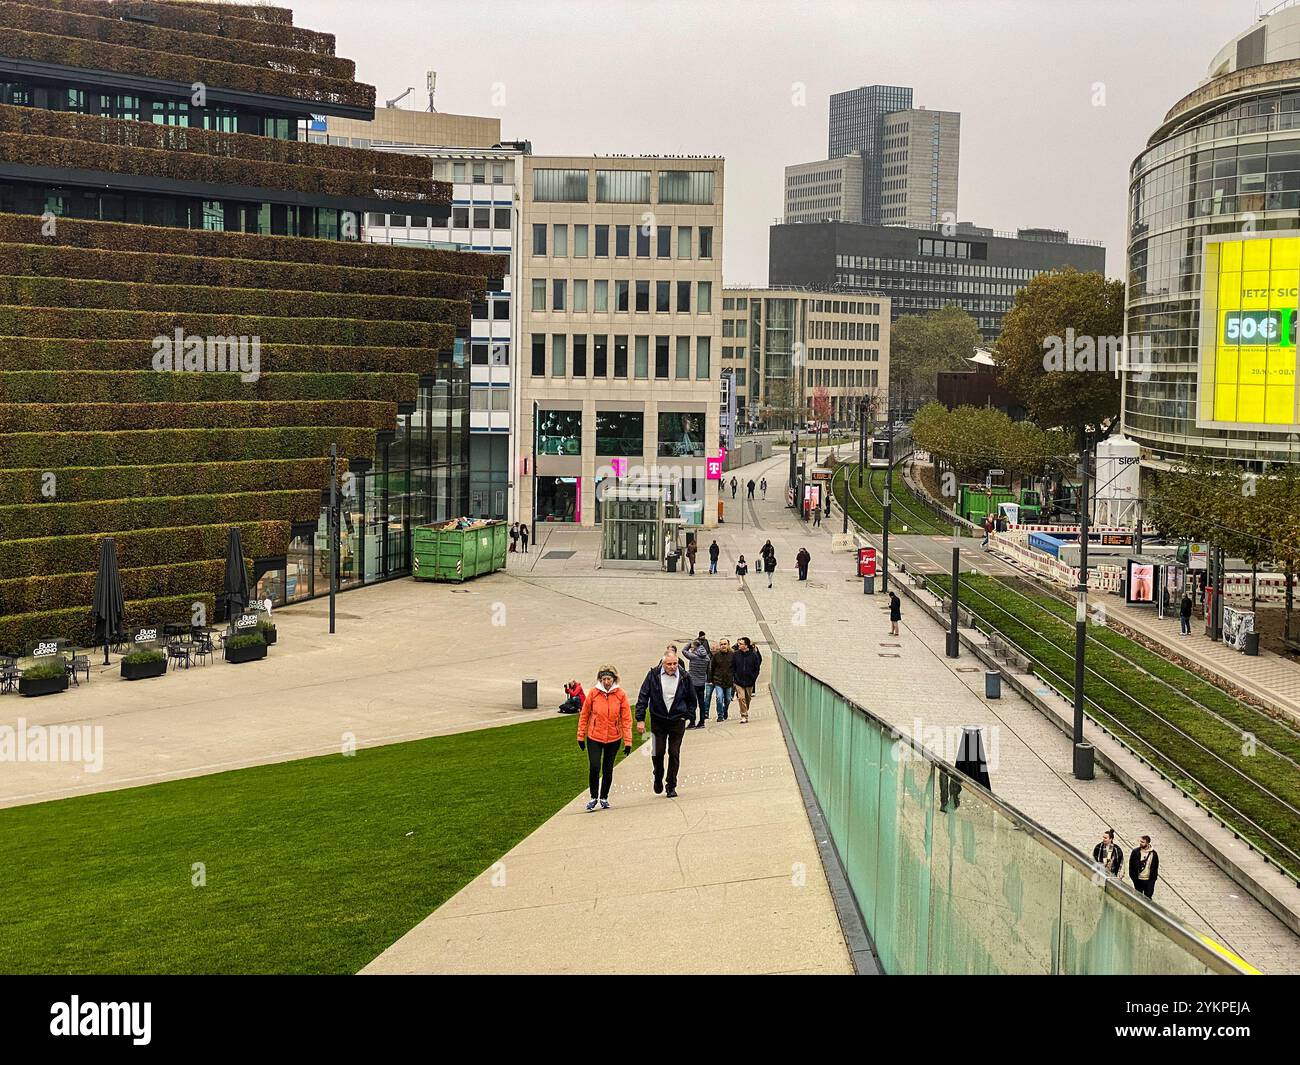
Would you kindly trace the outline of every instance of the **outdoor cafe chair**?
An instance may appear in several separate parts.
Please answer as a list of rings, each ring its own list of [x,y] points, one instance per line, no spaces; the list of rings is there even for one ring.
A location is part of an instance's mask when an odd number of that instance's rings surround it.
[[[70,680],[79,687],[80,682],[76,679],[79,672],[84,673],[86,681],[89,684],[90,674],[90,663],[88,655],[78,654],[74,651],[65,661],[65,668]]]
[[[214,653],[211,632],[195,629],[193,643],[190,652],[192,659],[196,661],[202,661],[206,665],[208,660],[212,658]]]
[[[176,668],[189,668],[191,664],[191,647],[177,640],[173,640],[167,644],[166,654],[169,664],[174,663]]]

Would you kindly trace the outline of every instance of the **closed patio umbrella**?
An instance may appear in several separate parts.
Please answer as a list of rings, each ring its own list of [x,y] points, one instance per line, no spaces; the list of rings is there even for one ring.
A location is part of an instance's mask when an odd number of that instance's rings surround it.
[[[227,558],[225,568],[222,600],[226,607],[227,619],[232,619],[246,608],[250,598],[250,589],[243,556],[241,536],[238,528],[230,528],[229,533]]]
[[[101,541],[101,554],[94,592],[93,618],[97,642],[102,639],[105,652],[104,665],[109,664],[109,646],[111,641],[120,631],[125,615],[125,606],[114,539],[110,537]]]

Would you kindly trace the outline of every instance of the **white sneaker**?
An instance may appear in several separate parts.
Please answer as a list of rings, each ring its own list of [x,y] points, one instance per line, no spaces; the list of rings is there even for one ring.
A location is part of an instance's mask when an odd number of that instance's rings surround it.
[[[610,801],[607,799],[600,799],[599,802],[600,808],[603,810],[608,810],[610,807]]]
[[[587,812],[593,812],[597,808],[598,800],[594,798],[588,801],[585,807]]]

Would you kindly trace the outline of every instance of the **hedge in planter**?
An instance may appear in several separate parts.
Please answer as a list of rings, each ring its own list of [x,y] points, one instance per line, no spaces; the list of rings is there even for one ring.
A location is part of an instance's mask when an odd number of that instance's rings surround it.
[[[230,402],[94,404],[0,404],[0,433],[21,433],[144,430],[183,428],[248,428],[307,425],[365,427],[375,430],[394,429],[397,416],[395,404],[369,401],[283,401],[249,402]]]
[[[56,634],[84,646],[92,646],[95,638],[90,611],[84,606],[0,618],[0,653],[25,654],[43,635]],[[207,618],[215,617],[215,597],[209,593],[151,600],[127,600],[124,627],[132,628],[147,624],[190,623],[196,603],[200,605]]]
[[[47,504],[47,474],[52,474],[58,500],[72,502],[157,496],[225,494],[328,487],[329,459],[318,458],[130,466],[0,469],[0,505]],[[346,473],[346,460],[340,460],[340,465]]]
[[[43,234],[41,216],[0,213],[0,243],[49,244],[106,250],[115,254],[122,251],[151,252],[237,259],[414,271],[438,271],[489,278],[503,277],[509,270],[509,256],[338,240],[172,228],[63,218],[58,220],[57,237],[52,240]]]
[[[167,668],[166,653],[162,650],[137,650],[122,657],[120,669],[121,675],[126,680],[144,679],[165,675]]]
[[[66,690],[68,686],[64,656],[56,655],[52,661],[39,660],[23,669],[19,684],[19,694],[26,696],[38,696],[57,693]]]
[[[122,569],[120,575],[124,596],[129,599],[165,598],[198,592],[215,592],[223,586],[225,558],[215,558],[204,561]],[[0,580],[0,614],[21,614],[46,609],[52,604],[92,604],[98,571],[84,572]]]
[[[412,403],[418,398],[419,378],[417,374],[367,373],[265,373],[254,382],[244,382],[237,373],[190,373],[147,370],[129,371],[70,370],[66,371],[0,371],[0,403],[99,403],[334,400]]]
[[[224,558],[230,525],[176,527],[160,528],[114,534],[120,567],[124,569]],[[0,548],[0,580],[90,571],[98,568],[101,541],[106,534],[4,541]],[[238,524],[246,558],[274,557],[286,554],[290,537],[291,524],[287,520]]]
[[[335,54],[335,35],[278,22],[274,23],[240,14],[248,8],[235,4],[225,4],[221,12],[201,10],[199,4],[170,5],[164,0],[116,0],[115,11],[121,15],[153,22],[162,27],[280,46],[327,55]],[[54,9],[96,14],[103,11],[103,0],[43,0],[44,5]]]
[[[241,663],[265,658],[267,653],[267,646],[260,632],[239,635],[227,638],[224,643],[224,656],[227,661],[233,663]]]
[[[49,469],[75,465],[152,465],[183,462],[234,461],[298,457],[318,457],[329,453],[331,443],[337,443],[340,455],[357,459],[372,460],[377,448],[374,428],[285,426],[272,428],[216,429],[158,429],[150,432],[110,431],[0,433],[0,467]]]

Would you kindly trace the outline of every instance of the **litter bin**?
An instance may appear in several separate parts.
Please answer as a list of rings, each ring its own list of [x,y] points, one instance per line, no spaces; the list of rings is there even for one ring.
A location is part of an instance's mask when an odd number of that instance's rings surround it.
[[[1252,631],[1244,634],[1245,645],[1244,646],[1244,653],[1249,656],[1258,656],[1259,652],[1259,633]]]
[[[864,576],[863,579],[864,594],[869,595],[875,595],[875,576]]]
[[[1074,744],[1073,753],[1073,763],[1074,778],[1082,780],[1094,780],[1094,760],[1095,750],[1092,744],[1085,742]]]
[[[527,710],[533,710],[538,708],[538,698],[537,689],[538,681],[534,678],[527,678],[522,681],[522,709]]]
[[[985,697],[988,699],[998,699],[1001,695],[1001,673],[995,670],[985,671],[984,677]]]
[[[676,572],[680,556],[678,552],[672,552],[667,555],[666,558],[667,571],[671,573]]]

